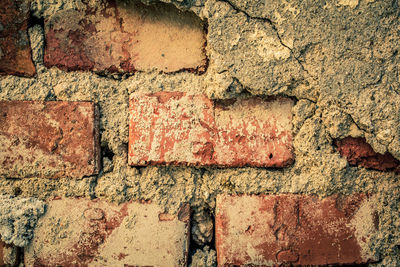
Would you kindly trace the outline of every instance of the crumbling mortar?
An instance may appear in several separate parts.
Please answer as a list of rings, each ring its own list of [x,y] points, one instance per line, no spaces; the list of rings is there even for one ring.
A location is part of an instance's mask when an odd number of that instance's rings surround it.
[[[237,12],[243,13],[244,15],[250,19],[259,20],[265,22],[266,22],[271,26],[280,42],[281,45],[289,50],[291,54],[295,59],[301,67],[303,71],[304,71],[311,77],[315,80],[317,80],[317,78],[312,76],[304,66],[300,59],[297,57],[295,55],[292,48],[285,44],[282,39],[276,26],[269,18],[253,16],[250,15],[245,11],[239,8],[228,0],[218,0],[218,1],[227,3],[228,4]]]

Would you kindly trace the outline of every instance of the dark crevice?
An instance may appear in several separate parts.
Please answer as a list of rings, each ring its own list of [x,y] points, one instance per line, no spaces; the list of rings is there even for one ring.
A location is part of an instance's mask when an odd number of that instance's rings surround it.
[[[200,172],[200,176],[202,179],[205,173],[206,173],[207,169],[205,168],[200,167],[199,169],[198,167],[199,174]]]
[[[141,71],[137,71],[133,73],[125,72],[126,73],[115,72],[111,72],[107,70],[103,70],[105,71],[94,71],[95,74],[103,78],[106,78],[119,81],[121,80],[125,80],[132,76],[133,76],[138,72],[143,72]],[[83,71],[85,71],[84,69]]]
[[[53,89],[50,89],[44,100],[47,101],[57,101],[57,97]]]
[[[400,96],[400,90],[399,92],[397,88],[396,90],[393,86],[392,88],[392,85],[389,85],[390,92],[391,91],[392,91],[399,96]]]
[[[138,170],[139,174],[139,175],[143,175],[144,169],[147,167],[145,166],[136,166],[135,168]]]
[[[95,191],[98,181],[99,178],[103,173],[102,169],[99,174],[94,178],[90,181],[89,188],[89,195],[91,200],[92,198],[92,200],[97,198],[96,191]]]
[[[210,242],[203,245],[200,245],[195,242],[193,238],[193,234],[191,232],[192,226],[193,228],[194,216],[194,212],[191,213],[191,214],[190,223],[191,221],[190,230],[190,241],[189,246],[188,261],[188,265],[186,266],[191,266],[192,262],[192,258],[198,249],[202,250],[207,246],[208,246],[210,250],[216,250],[215,241],[215,217],[214,210],[207,206],[204,210],[210,217],[213,223],[213,236],[211,241]],[[195,168],[198,170],[199,174],[196,179],[195,184],[196,186],[200,184],[203,179],[204,175],[209,172],[209,168],[205,167],[198,167],[200,168]],[[193,197],[195,197],[194,194]]]
[[[104,157],[106,157],[112,161],[113,158],[115,154],[109,147],[107,144],[101,147],[102,155]]]
[[[44,27],[44,18],[39,18],[32,15],[30,15],[28,22],[28,28],[32,27],[36,25],[38,25],[42,27],[43,29]]]
[[[216,251],[215,238],[215,229],[216,231],[215,224],[215,217],[213,213],[210,209],[206,209],[207,214],[210,216],[213,223],[213,236],[211,242],[206,244],[202,245],[197,244],[193,239],[192,233],[190,242],[189,249],[188,266],[190,266],[192,262],[192,258],[198,249],[201,250],[202,250],[207,246],[209,247],[209,251],[214,250]],[[193,219],[194,213],[191,214],[191,220],[189,221],[193,222],[195,220]]]
[[[367,83],[366,85],[361,88],[361,90],[363,90],[373,86],[375,86],[381,83],[383,79],[383,77],[385,74],[384,70],[383,69],[381,74],[380,72],[379,78],[378,80],[371,83]],[[352,82],[356,84],[357,82],[352,79]]]
[[[13,190],[13,194],[14,196],[18,196],[22,194],[22,189],[19,187],[14,187]]]
[[[33,15],[32,12],[30,12],[27,24],[27,29],[34,27],[34,26],[39,25],[44,31],[44,19],[45,18],[41,17],[40,18]],[[43,63],[43,59],[39,60],[40,62],[36,62],[34,59],[33,51],[32,46],[33,48],[31,41],[31,37],[28,30],[27,31],[27,36],[29,44],[30,50],[30,56],[31,60],[35,67],[35,75],[39,74],[38,73],[38,63],[39,65],[42,63]],[[50,100],[54,100],[52,99],[47,99],[47,95],[45,101]],[[44,49],[44,46],[41,48]],[[44,50],[43,53],[44,55]]]

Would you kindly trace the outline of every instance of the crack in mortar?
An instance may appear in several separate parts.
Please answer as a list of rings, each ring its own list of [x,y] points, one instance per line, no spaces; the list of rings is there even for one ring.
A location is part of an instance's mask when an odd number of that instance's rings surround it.
[[[316,80],[316,77],[313,77],[304,66],[298,57],[296,57],[291,48],[283,42],[277,28],[273,22],[269,18],[254,16],[252,16],[246,12],[247,11],[242,10],[228,0],[219,0],[220,2],[224,2],[226,3],[237,12],[242,13],[247,17],[251,19],[258,20],[265,22],[267,22],[271,26],[280,42],[283,47],[287,48],[298,63],[304,72],[305,71],[312,79]]]

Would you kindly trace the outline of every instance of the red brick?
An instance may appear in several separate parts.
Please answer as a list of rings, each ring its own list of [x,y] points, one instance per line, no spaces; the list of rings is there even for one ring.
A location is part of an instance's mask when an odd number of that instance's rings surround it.
[[[189,221],[190,215],[189,206],[184,204],[178,214],[174,216],[161,213],[160,209],[156,204],[134,202],[117,205],[98,200],[72,199],[50,200],[47,212],[39,221],[34,233],[34,238],[25,251],[25,266],[186,266],[188,253],[189,237]]]
[[[23,1],[15,0],[1,0],[0,3],[0,73],[5,74],[28,76],[33,76],[35,73],[35,67],[32,61],[31,50],[27,32],[29,13],[29,5]]]
[[[3,251],[6,244],[2,241],[0,239],[0,266],[4,266],[5,264],[4,256],[4,252]]]
[[[293,161],[291,125],[291,108],[293,104],[292,100],[283,98],[271,99],[267,100],[257,97],[215,103],[203,95],[193,95],[175,92],[162,92],[153,94],[141,93],[132,94],[130,102],[129,164],[134,165],[163,164],[239,166],[282,167],[288,165]]]
[[[348,197],[342,196],[332,196],[321,200],[316,197],[286,194],[277,196],[269,195],[237,195],[233,196],[221,195],[217,197],[216,226],[216,247],[219,266],[252,264],[266,266],[283,264],[304,265],[349,264],[364,263],[376,259],[369,251],[366,246],[369,238],[376,229],[378,224],[376,214],[373,209],[372,199],[363,194],[356,194]]]
[[[102,5],[83,4],[81,9],[59,11],[49,19],[45,21],[46,47],[44,60],[47,67],[56,66],[65,70],[91,70],[100,72],[123,73],[132,73],[138,70],[148,70],[157,69],[164,72],[173,72],[181,70],[195,70],[201,72],[205,71],[206,63],[204,26],[202,21],[192,13],[180,11],[172,5],[158,3],[147,6],[138,1],[125,1],[105,0]]]
[[[51,102],[29,101],[0,101],[0,175],[10,178],[39,177],[51,178],[64,177],[82,177],[97,174],[100,167],[98,116],[96,105],[90,102]]]
[[[400,173],[400,162],[389,153],[381,154],[374,151],[372,147],[368,144],[364,138],[359,138],[347,137],[340,140],[336,140],[335,144],[341,156],[346,158],[350,165],[357,166],[361,166],[369,169],[373,169],[383,171],[395,171],[396,173]]]

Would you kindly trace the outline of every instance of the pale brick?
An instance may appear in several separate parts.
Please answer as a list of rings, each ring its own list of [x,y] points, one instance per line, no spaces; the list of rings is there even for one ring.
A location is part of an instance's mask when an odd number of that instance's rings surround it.
[[[26,249],[25,256],[25,266],[186,266],[188,253],[189,239],[189,225],[190,212],[188,204],[183,204],[181,209],[176,216],[162,213],[161,209],[155,204],[133,202],[117,205],[98,200],[76,199],[60,199],[49,201],[47,213],[39,221],[35,231],[34,239]]]

